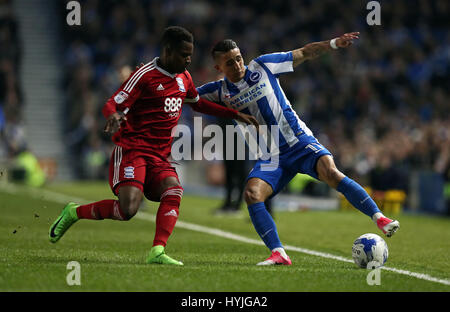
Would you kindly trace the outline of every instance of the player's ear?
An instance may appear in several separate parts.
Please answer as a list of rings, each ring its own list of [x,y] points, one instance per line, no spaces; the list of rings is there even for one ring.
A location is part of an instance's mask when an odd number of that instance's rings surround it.
[[[219,65],[215,64],[214,67],[218,72],[222,73],[222,70],[221,70]]]

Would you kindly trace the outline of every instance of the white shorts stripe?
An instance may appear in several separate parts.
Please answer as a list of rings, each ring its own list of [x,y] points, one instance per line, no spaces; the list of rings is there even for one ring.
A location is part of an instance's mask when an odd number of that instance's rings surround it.
[[[120,172],[120,168],[122,157],[122,147],[118,146],[116,146],[114,150],[114,169],[113,182],[113,186],[115,186],[119,181]]]
[[[117,165],[117,145],[114,149],[114,163],[113,180],[113,187],[116,183],[116,173],[117,169],[116,171]]]
[[[117,179],[117,183],[119,183],[120,179],[120,170],[122,158],[122,148],[123,147],[119,146],[119,157],[117,170],[117,174],[118,178]]]
[[[114,163],[113,180],[113,187],[116,183],[116,173],[117,169],[116,171],[117,165],[117,146],[115,146],[114,149]]]

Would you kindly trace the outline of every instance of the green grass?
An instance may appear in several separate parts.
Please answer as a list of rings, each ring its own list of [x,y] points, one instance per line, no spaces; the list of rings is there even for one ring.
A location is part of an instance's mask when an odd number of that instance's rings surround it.
[[[155,226],[153,222],[135,218],[127,222],[82,220],[76,223],[56,245],[48,242],[48,228],[61,211],[62,205],[43,196],[32,196],[26,191],[14,194],[3,191],[0,184],[0,207],[2,214],[0,221],[0,291],[237,291],[450,291],[450,286],[382,270],[380,286],[368,286],[366,282],[367,270],[358,269],[354,264],[289,251],[293,266],[259,267],[254,264],[263,260],[269,255],[265,247],[241,242],[176,227],[166,250],[169,255],[184,262],[184,267],[146,265],[144,261],[153,241]],[[371,220],[359,212],[308,212],[276,212],[276,221],[281,239],[284,244],[325,252],[351,259],[351,246],[354,239],[363,233],[380,233]],[[386,238],[390,253],[386,266],[430,275],[442,279],[450,279],[450,219],[424,216],[400,215],[401,229],[393,238]],[[206,198],[184,195],[180,210],[180,220],[219,229],[259,240],[244,209],[239,218],[213,216],[214,209],[219,206],[220,201]],[[69,183],[46,186],[47,190],[95,201],[113,197],[107,184],[103,183]],[[66,282],[67,263],[74,260],[81,264],[81,286],[68,286]],[[144,211],[154,214],[157,208],[157,203],[146,202]]]

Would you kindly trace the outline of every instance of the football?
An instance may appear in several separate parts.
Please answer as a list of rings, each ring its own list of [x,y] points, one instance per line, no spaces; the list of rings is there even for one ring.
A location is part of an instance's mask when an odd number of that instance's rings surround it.
[[[352,256],[355,263],[358,267],[362,268],[373,269],[384,265],[388,257],[388,247],[384,239],[375,234],[369,233],[359,236],[354,242],[352,248]]]

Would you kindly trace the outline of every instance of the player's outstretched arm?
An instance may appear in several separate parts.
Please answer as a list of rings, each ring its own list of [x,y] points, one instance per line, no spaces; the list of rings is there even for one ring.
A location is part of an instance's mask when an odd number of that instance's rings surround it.
[[[196,103],[192,103],[186,102],[186,103],[191,105],[194,110],[198,112],[220,117],[235,119],[242,122],[253,125],[258,129],[259,128],[259,124],[255,117],[239,112],[236,110],[222,106],[214,102],[205,99],[200,97]]]
[[[237,112],[235,119],[244,123],[255,126],[257,131],[259,130],[259,124],[255,117],[250,115],[239,112]]]
[[[293,65],[294,67],[298,65],[307,60],[314,59],[334,49],[340,48],[344,48],[348,47],[352,44],[354,39],[359,39],[359,32],[350,32],[352,33],[347,33],[341,36],[331,40],[310,43],[301,48],[292,51],[293,59]]]

